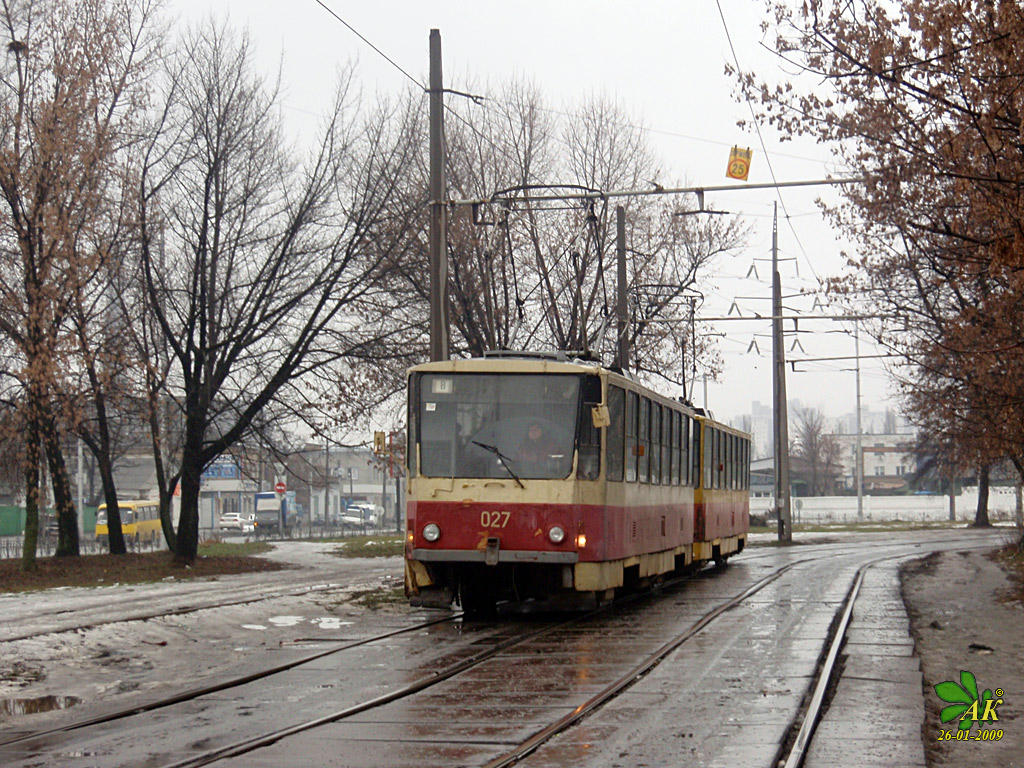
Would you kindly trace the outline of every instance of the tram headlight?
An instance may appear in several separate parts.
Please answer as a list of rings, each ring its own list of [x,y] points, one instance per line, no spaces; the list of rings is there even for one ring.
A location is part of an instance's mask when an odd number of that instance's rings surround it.
[[[422,535],[425,540],[429,542],[436,542],[440,537],[441,531],[438,525],[434,523],[428,523],[423,529]]]
[[[548,532],[549,540],[554,544],[561,544],[565,538],[565,533],[564,529],[558,526],[553,526]]]

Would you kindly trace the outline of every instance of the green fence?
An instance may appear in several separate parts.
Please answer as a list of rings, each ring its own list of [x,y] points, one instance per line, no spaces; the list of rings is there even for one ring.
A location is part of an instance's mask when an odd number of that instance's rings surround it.
[[[26,514],[25,508],[14,506],[0,506],[0,536],[8,536],[23,535],[25,526]],[[95,531],[96,507],[83,507],[83,529],[86,535],[90,535]],[[47,516],[52,515],[54,510],[47,509]],[[45,517],[41,517],[41,523],[45,525]]]

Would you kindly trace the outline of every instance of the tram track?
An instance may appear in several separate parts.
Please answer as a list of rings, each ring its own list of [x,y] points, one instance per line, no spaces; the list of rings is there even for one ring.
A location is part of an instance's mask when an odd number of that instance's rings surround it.
[[[449,616],[420,623],[370,637],[341,644],[245,675],[238,676],[155,700],[65,725],[25,734],[9,739],[0,739],[0,747],[19,743],[63,733],[68,733],[97,725],[108,723],[161,709],[261,680],[339,653],[421,630],[440,624],[452,622],[462,618],[463,613],[455,613]]]
[[[823,646],[816,673],[803,704],[795,714],[785,737],[779,745],[776,756],[769,764],[787,768],[800,768],[809,748],[816,728],[828,703],[830,688],[837,680],[840,654],[846,639],[858,596],[866,574],[872,568],[886,561],[914,559],[920,554],[904,552],[879,558],[858,567],[844,599],[836,611],[829,636]],[[579,705],[568,714],[540,730],[516,746],[484,764],[484,768],[506,768],[517,764],[544,745],[606,704],[638,681],[670,654],[724,613],[731,610],[792,569],[823,558],[815,557],[793,562],[757,582],[742,593],[708,614],[637,663],[631,670]],[[956,548],[960,551],[990,548],[990,544]],[[829,557],[856,552],[866,547],[857,546],[844,553],[830,552]]]
[[[168,764],[164,768],[188,768],[210,764],[252,753],[290,737],[408,698],[480,666],[502,654],[571,626],[583,624],[628,601],[618,601],[607,607],[563,621],[529,629],[443,669],[427,673],[412,684],[300,723],[250,737]],[[527,741],[484,764],[490,766],[511,765],[525,758],[545,743],[600,708],[645,675],[667,656],[720,617],[796,567],[826,558],[858,554],[869,548],[879,548],[877,543],[836,546],[811,557],[801,557],[777,568],[736,595],[706,612],[678,635],[665,642],[598,693],[579,705],[574,712],[533,733]],[[294,661],[228,682],[192,691],[146,705],[127,709],[113,715],[93,719],[0,742],[1,746],[72,731],[137,715],[275,675],[338,652],[437,624],[456,621],[461,616],[457,614],[362,640],[326,649]],[[886,560],[915,557],[917,553],[904,551],[861,566],[858,574]],[[747,550],[736,562],[760,561],[770,554]],[[665,582],[663,590],[711,570],[707,570]],[[843,611],[857,599],[848,595],[843,605]],[[816,715],[806,714],[797,718],[805,722],[816,719]],[[814,731],[802,740],[805,747]]]
[[[268,733],[246,739],[167,765],[162,768],[197,768],[231,758],[241,757],[285,739],[415,695],[477,667],[507,651],[574,625],[581,625],[597,616],[622,605],[636,596],[499,643],[475,656],[419,680],[407,686],[371,700],[329,714]],[[633,668],[598,695],[530,740],[522,753],[508,754],[487,766],[510,765],[562,730],[585,716],[626,687],[665,657],[724,613],[738,605],[804,561],[797,561],[777,569],[733,598],[707,612],[684,633],[661,646],[651,658]],[[665,581],[661,588],[668,588],[693,578],[696,573]]]

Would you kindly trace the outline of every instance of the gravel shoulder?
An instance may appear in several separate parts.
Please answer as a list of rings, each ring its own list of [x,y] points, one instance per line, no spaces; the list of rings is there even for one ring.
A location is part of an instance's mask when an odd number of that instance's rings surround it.
[[[1021,577],[1007,570],[987,552],[938,553],[907,564],[901,569],[903,598],[908,611],[916,652],[922,663],[926,715],[922,730],[928,766],[979,766],[1024,766],[1020,746],[1024,739],[1024,656],[1021,652],[1024,633],[1024,607],[1020,601]],[[986,723],[984,728],[1000,728],[1005,732],[1000,742],[939,740],[942,729],[955,732],[956,724],[942,726],[939,711],[948,704],[938,697],[933,686],[946,681],[960,681],[961,670],[974,674],[979,691],[1001,689],[1003,702],[997,709],[998,723]]]

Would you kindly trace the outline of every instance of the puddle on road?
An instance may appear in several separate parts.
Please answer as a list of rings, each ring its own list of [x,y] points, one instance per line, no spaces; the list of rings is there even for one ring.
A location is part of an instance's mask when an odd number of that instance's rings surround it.
[[[0,714],[7,716],[34,714],[66,709],[76,705],[81,702],[81,698],[70,696],[57,696],[50,695],[36,698],[20,698],[0,699]]]
[[[258,630],[265,630],[268,628],[264,625],[250,624],[245,624],[241,626],[243,629]]]
[[[296,626],[304,620],[304,617],[300,616],[277,616],[275,617],[271,617],[267,620],[276,626],[285,627]]]
[[[345,621],[336,617],[321,617],[310,620],[322,630],[334,629],[338,629],[344,626],[349,626],[355,623],[351,621]]]

